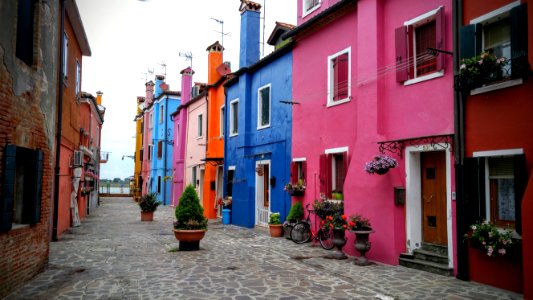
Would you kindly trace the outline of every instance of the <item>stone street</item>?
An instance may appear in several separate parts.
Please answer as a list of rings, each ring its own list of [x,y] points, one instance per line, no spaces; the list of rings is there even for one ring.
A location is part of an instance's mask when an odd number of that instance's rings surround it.
[[[139,207],[129,198],[102,198],[100,207],[77,227],[62,235],[59,242],[51,243],[49,264],[45,271],[6,298],[9,299],[351,299],[521,299],[521,295],[483,285],[397,266],[377,264],[364,267],[354,265],[354,258],[338,261],[324,258],[329,252],[310,244],[298,245],[284,238],[271,238],[265,229],[246,229],[230,225],[222,225],[219,221],[211,222],[209,230],[200,245],[201,250],[194,252],[177,252],[177,242],[172,232],[174,208],[159,206],[153,222],[140,222]]]

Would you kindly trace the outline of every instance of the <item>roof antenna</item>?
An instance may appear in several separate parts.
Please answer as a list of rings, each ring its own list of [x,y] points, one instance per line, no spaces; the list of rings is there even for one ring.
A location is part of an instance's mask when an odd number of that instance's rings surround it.
[[[193,60],[193,56],[191,52],[189,51],[187,52],[183,52],[185,53],[179,52],[179,56],[181,57],[185,57],[186,62],[187,61],[190,61],[190,67],[192,71]]]
[[[160,61],[162,62],[159,64],[163,69],[164,75],[166,79],[166,69],[167,65],[164,61]]]
[[[221,44],[223,47],[224,43],[223,41],[224,37],[225,36],[231,34],[229,33],[225,33],[224,30],[224,21],[222,20],[216,19],[212,17],[210,18],[215,21],[220,24],[221,24],[221,31],[214,31],[221,34]]]

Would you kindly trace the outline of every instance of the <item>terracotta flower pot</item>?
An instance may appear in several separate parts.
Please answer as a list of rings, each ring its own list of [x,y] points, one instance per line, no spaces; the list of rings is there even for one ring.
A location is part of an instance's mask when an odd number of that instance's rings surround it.
[[[270,233],[271,237],[279,237],[283,236],[283,225],[281,224],[269,224]]]
[[[179,251],[195,251],[199,250],[200,241],[205,235],[206,230],[179,230],[173,229],[175,237],[179,242]]]
[[[154,212],[147,212],[141,211],[141,221],[153,221],[153,218]]]

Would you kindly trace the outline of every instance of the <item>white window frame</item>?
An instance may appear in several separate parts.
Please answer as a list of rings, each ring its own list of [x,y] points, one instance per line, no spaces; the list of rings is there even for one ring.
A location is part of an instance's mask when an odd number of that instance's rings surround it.
[[[151,161],[153,156],[153,144],[149,144],[148,147],[148,160]]]
[[[437,13],[443,6],[436,7],[437,8],[426,13],[404,22],[404,26],[412,26],[413,30],[417,27],[435,20]],[[406,80],[403,84],[405,86],[425,81],[444,76],[444,69],[439,71],[420,76],[416,76],[416,64],[418,60],[414,59],[414,78]],[[415,42],[416,40],[415,31],[412,35],[412,41],[408,41],[413,50],[413,57],[417,56],[416,50],[416,46]],[[411,57],[408,58],[411,59]]]
[[[229,129],[230,129],[229,134],[230,137],[237,136],[238,134],[238,113],[235,117],[234,114],[233,105],[236,105],[238,109],[238,107],[239,99],[235,99],[230,102],[230,112],[229,117],[230,115],[229,122],[230,124]],[[233,127],[235,126],[234,121],[234,117],[236,118],[237,122],[237,128],[236,132],[234,132],[235,128]]]
[[[203,137],[203,114],[201,113],[197,115],[197,139],[199,139]]]
[[[309,8],[306,8],[306,2],[310,1],[308,0],[302,0],[302,18],[303,18],[320,8],[321,4],[322,4],[322,0],[319,0],[318,4],[313,7]]]
[[[225,107],[223,104],[220,108],[220,137],[224,137],[225,125]]]
[[[68,53],[69,39],[68,35],[64,30],[63,35],[63,71],[62,69],[63,75],[63,79],[65,79],[65,81],[68,77]]]
[[[81,89],[81,66],[80,62],[76,59],[76,69],[75,88],[75,93],[77,97],[80,95]]]
[[[330,107],[342,104],[351,101],[351,65],[352,61],[351,56],[351,46],[350,46],[332,55],[328,56],[327,63],[328,76],[327,79],[327,107]],[[333,77],[333,65],[332,60],[337,57],[348,52],[348,96],[342,100],[333,101],[333,95],[334,91],[333,84],[334,84]]]
[[[349,147],[345,147],[333,148],[325,150],[325,154],[335,155],[336,154],[342,154],[342,153],[346,152],[346,156],[348,157],[349,151],[348,153]],[[333,161],[334,157],[333,155],[331,166],[331,186],[332,184],[331,189],[332,191],[336,190],[336,185],[335,187],[336,181],[335,162]],[[345,176],[347,176],[348,169],[344,171],[346,172]],[[343,198],[344,196],[344,186],[343,188]]]
[[[258,101],[257,102],[258,106],[257,111],[257,130],[258,130],[270,127],[271,123],[271,111],[272,113],[271,104],[272,104],[271,99],[271,95],[272,91],[271,84],[269,83],[258,88],[257,93],[258,93],[257,97]],[[269,100],[268,98],[269,103],[269,107],[268,124],[264,125],[261,125],[262,113],[263,113],[262,108],[262,101],[264,101],[264,99],[262,99],[262,93],[261,95],[262,90],[269,88]]]

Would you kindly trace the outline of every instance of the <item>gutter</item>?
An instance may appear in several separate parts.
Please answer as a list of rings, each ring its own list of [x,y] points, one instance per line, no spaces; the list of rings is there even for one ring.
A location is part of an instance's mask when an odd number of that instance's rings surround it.
[[[58,241],[58,214],[59,192],[60,168],[60,161],[62,130],[62,114],[63,92],[63,80],[64,76],[63,72],[64,64],[64,42],[63,35],[65,28],[65,0],[61,0],[61,16],[60,49],[59,78],[58,104],[57,117],[56,140],[56,152],[54,172],[55,172],[54,179],[53,208],[52,240],[53,241]]]

